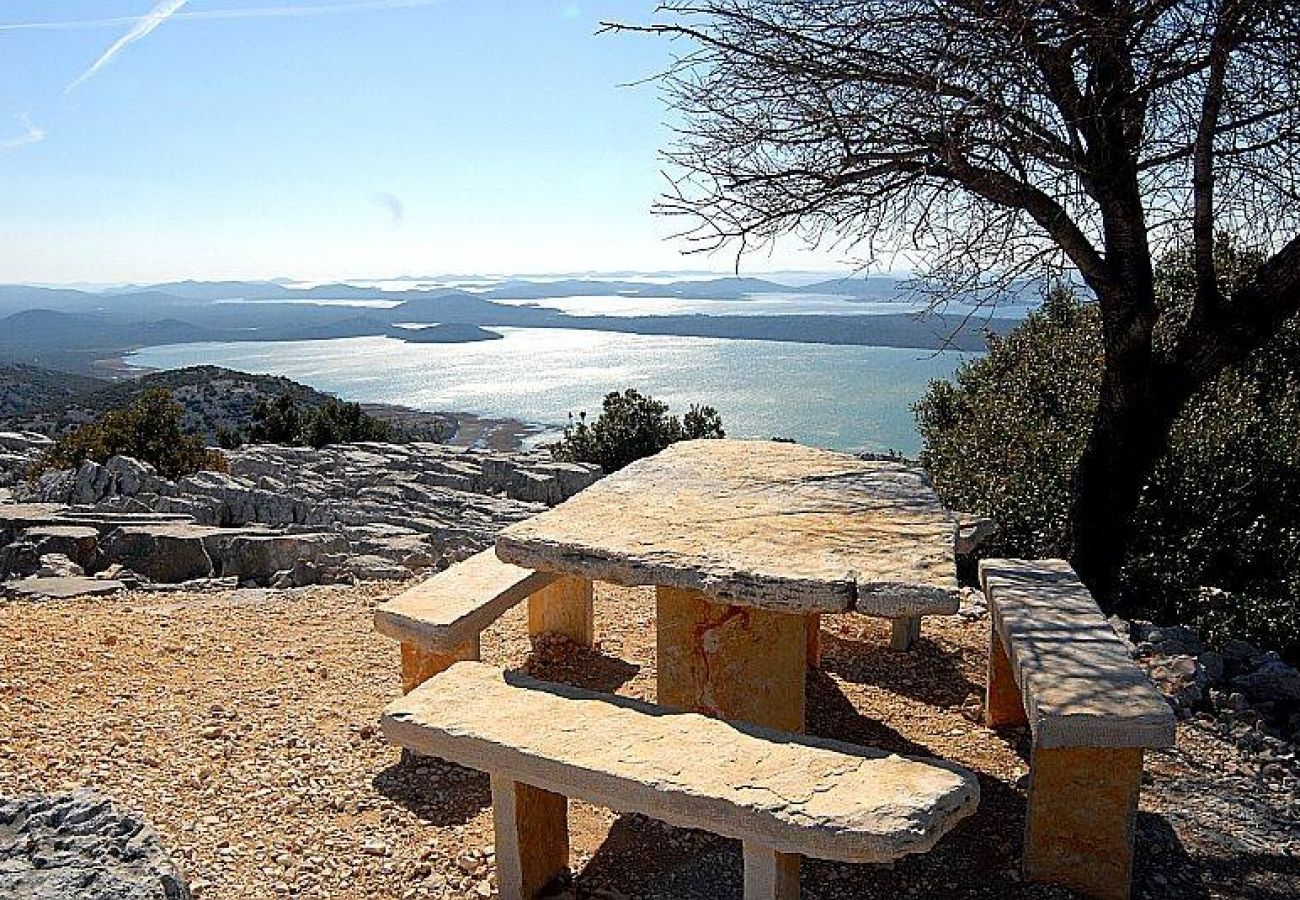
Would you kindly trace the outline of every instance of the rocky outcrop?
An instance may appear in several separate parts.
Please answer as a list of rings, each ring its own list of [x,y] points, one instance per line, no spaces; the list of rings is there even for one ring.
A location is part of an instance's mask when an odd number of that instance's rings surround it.
[[[18,483],[45,450],[53,444],[52,438],[33,432],[20,432],[0,431],[0,488],[8,488]]]
[[[85,789],[62,795],[38,795],[0,801],[0,896],[24,900],[186,900],[191,896],[186,881],[161,846],[156,834],[143,820],[121,810],[109,799]]]
[[[22,503],[0,504],[0,579],[32,576],[46,554],[61,553],[90,575],[118,565],[125,579],[168,584],[211,578],[237,579],[241,583],[296,585],[338,581],[398,578],[465,557],[492,544],[498,530],[568,498],[600,477],[597,466],[555,462],[546,452],[497,452],[427,443],[400,444],[365,443],[316,449],[273,445],[251,446],[227,453],[228,472],[205,471],[174,481],[160,477],[151,466],[120,455],[100,464],[88,460],[75,470],[47,472],[36,482],[18,482],[13,489]]]
[[[104,543],[103,556],[151,580],[166,583],[177,583],[213,575],[214,567],[204,542],[204,530],[182,525],[141,525],[121,527],[112,532]]]
[[[1231,638],[1218,649],[1208,648],[1195,630],[1180,625],[1160,626],[1144,621],[1126,621],[1115,617],[1111,621],[1118,635],[1129,643],[1131,654],[1157,685],[1181,718],[1196,721],[1216,731],[1258,766],[1264,780],[1300,779],[1300,673],[1273,652],[1265,652],[1245,641]]]

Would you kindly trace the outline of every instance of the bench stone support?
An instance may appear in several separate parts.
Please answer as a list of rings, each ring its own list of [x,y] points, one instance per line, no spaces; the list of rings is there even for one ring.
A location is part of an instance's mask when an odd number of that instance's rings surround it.
[[[478,661],[480,657],[480,642],[477,635],[455,649],[445,652],[425,650],[412,643],[401,642],[401,668],[403,693],[408,693],[430,678],[460,661]]]
[[[806,655],[807,666],[809,670],[820,670],[822,655],[821,630],[821,615],[809,615],[806,619],[807,632]]]
[[[800,864],[801,859],[798,855],[781,853],[746,840],[743,845],[744,879],[743,900],[798,900]]]
[[[1032,753],[1030,784],[1023,863],[1026,879],[1064,885],[1096,900],[1128,900],[1133,861],[1134,825],[1142,773],[1143,748],[1035,748]]]
[[[808,639],[808,617],[716,602],[693,590],[658,586],[657,591],[657,693],[658,704],[794,732],[803,732]]]
[[[580,646],[591,646],[594,641],[594,623],[593,584],[589,579],[573,576],[563,576],[528,597],[528,626],[530,636],[552,633],[564,635]]]
[[[1013,670],[1001,637],[994,624],[991,633],[985,707],[986,723],[992,727],[1015,727],[1027,725],[1027,719],[1022,696],[1016,683]]]
[[[494,774],[491,781],[498,891],[502,900],[531,900],[568,868],[569,842],[566,797]]]
[[[921,631],[921,616],[910,616],[892,619],[891,649],[898,651],[906,651],[911,649],[915,641],[919,639]]]

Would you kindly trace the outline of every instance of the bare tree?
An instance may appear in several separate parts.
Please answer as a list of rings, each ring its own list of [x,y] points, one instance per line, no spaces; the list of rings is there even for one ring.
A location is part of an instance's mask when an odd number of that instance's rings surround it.
[[[663,209],[694,217],[687,235],[703,247],[751,248],[795,230],[816,243],[848,243],[873,253],[900,246],[927,263],[922,279],[940,298],[961,292],[991,302],[1016,278],[1070,270],[1082,277],[1101,305],[1105,361],[1099,410],[1076,476],[1069,555],[1083,576],[1103,596],[1111,596],[1143,483],[1165,448],[1170,426],[1193,392],[1257,348],[1300,308],[1300,3],[1239,0],[1108,2],[1101,0],[700,0],[664,3],[659,24],[608,27],[670,35],[679,49],[665,82],[679,139],[667,153],[676,174]],[[1160,312],[1154,295],[1152,254],[1190,240],[1197,274],[1196,300],[1170,348],[1152,342]],[[1212,251],[1217,232],[1230,232],[1262,248],[1266,261],[1231,294],[1223,290]]]

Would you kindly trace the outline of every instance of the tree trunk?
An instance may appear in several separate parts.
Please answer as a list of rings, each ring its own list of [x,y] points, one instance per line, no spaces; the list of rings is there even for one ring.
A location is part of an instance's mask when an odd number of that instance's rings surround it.
[[[1137,402],[1125,391],[1102,400],[1092,432],[1074,476],[1070,528],[1069,556],[1073,566],[1104,608],[1109,609],[1116,599],[1118,576],[1134,531],[1134,518],[1144,486],[1167,446],[1169,421],[1145,403]]]

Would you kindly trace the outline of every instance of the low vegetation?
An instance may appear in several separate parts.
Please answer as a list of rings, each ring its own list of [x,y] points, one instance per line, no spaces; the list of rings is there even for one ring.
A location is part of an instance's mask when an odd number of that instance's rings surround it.
[[[1215,638],[1240,637],[1300,658],[1300,320],[1293,318],[1263,348],[1198,391],[1176,422],[1154,472],[1145,482],[1118,582],[1117,612],[1194,625]],[[1097,409],[1102,369],[1101,317],[1096,306],[1059,290],[1013,334],[990,341],[988,356],[962,366],[952,382],[935,382],[915,410],[925,443],[923,460],[947,504],[993,517],[1000,527],[987,553],[1029,556],[1061,555],[1066,549],[1072,481]],[[1174,341],[1190,307],[1194,281],[1187,252],[1165,257],[1158,273],[1162,341]],[[1254,271],[1258,258],[1227,241],[1221,243],[1218,262],[1230,297],[1234,273]]]
[[[153,465],[160,475],[173,480],[203,470],[225,471],[226,460],[219,451],[209,449],[201,437],[185,432],[182,426],[183,410],[167,390],[151,387],[127,407],[107,412],[94,422],[80,426],[63,435],[36,464],[33,475],[49,470],[76,468],[88,459],[101,464],[114,455],[130,456]]]
[[[668,405],[630,388],[622,392],[610,392],[603,398],[601,414],[589,425],[585,411],[571,417],[560,441],[546,445],[557,460],[597,463],[608,473],[619,470],[635,460],[655,454],[675,442],[693,439],[723,438],[725,434],[719,413],[710,406],[692,405],[682,418],[670,414]]]
[[[346,403],[330,397],[315,407],[301,404],[288,392],[273,400],[260,399],[252,410],[252,423],[247,432],[247,441],[254,443],[270,443],[303,445],[319,448],[325,445],[366,441],[403,442],[407,439],[405,434],[388,423],[368,414],[356,403]],[[239,436],[222,434],[220,438],[225,443],[239,440]]]

